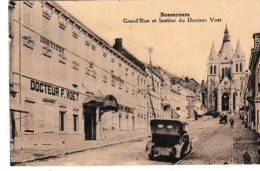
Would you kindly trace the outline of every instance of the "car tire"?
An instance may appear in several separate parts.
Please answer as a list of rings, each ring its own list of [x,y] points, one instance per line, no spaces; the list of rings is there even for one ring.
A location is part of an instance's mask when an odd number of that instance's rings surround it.
[[[149,154],[148,155],[149,160],[154,160],[154,153],[152,152]]]

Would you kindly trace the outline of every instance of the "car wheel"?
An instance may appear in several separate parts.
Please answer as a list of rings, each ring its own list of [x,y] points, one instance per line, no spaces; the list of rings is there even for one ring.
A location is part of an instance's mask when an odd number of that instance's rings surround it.
[[[152,152],[149,154],[148,155],[149,160],[154,160],[154,153]]]

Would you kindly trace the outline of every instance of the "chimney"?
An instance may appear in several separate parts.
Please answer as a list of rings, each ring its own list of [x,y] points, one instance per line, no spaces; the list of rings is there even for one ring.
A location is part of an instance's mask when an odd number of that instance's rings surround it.
[[[116,38],[115,41],[115,43],[113,47],[118,50],[122,49],[123,48],[122,45],[122,38]]]

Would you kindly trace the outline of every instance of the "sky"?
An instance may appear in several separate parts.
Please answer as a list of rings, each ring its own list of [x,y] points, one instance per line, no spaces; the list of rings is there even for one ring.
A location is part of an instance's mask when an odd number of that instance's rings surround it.
[[[239,37],[241,45],[246,58],[246,67],[248,66],[250,55],[250,50],[253,46],[253,33],[260,32],[260,1],[256,0],[245,1],[239,0],[198,0],[194,1],[190,0],[183,1],[177,0],[166,0],[158,1],[154,0],[142,1],[79,1],[75,2],[69,1],[59,1],[58,3],[74,16],[111,45],[113,46],[115,38],[122,38],[124,47],[139,59],[145,63],[149,63],[149,57],[148,48],[153,47],[152,59],[153,65],[160,66],[175,75],[193,77],[200,83],[202,80],[206,80],[207,72],[207,59],[209,55],[212,43],[214,42],[217,52],[219,51],[222,41],[226,24],[227,24],[231,39],[231,43],[234,50]],[[207,19],[207,22],[163,23],[152,23],[152,19],[159,19],[161,12],[168,13],[189,13],[191,18],[196,19]],[[149,19],[150,23],[124,23],[123,18],[130,19],[140,18]],[[221,20],[221,22],[210,22],[210,16]],[[162,17],[165,19],[169,18],[178,20],[181,17]]]

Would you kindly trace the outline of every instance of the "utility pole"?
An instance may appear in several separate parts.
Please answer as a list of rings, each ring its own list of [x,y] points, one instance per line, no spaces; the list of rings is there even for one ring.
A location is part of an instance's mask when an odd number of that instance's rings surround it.
[[[150,63],[150,67],[149,68],[151,73],[152,83],[152,89],[155,93],[154,81],[152,67],[152,63],[151,56],[153,49],[151,46],[149,49],[148,47],[148,51],[150,55],[149,57]],[[148,89],[148,93],[149,97],[152,110],[154,118],[156,118],[156,115],[154,109],[152,100],[151,95],[149,88]]]

